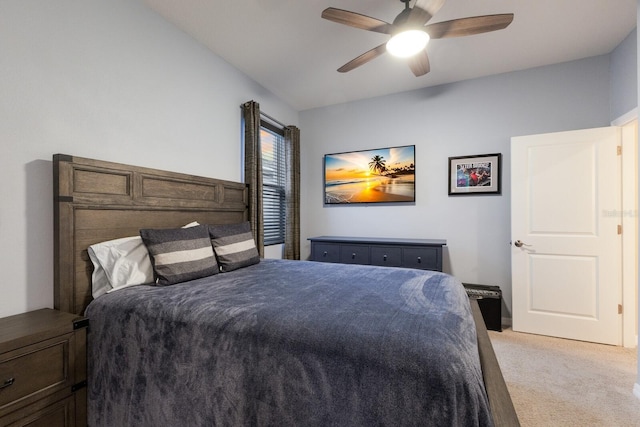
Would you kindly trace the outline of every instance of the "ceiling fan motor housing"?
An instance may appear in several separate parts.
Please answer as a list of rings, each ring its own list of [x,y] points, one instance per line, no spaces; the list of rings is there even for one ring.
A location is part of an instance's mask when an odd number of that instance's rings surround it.
[[[412,9],[408,7],[408,2],[407,2],[405,3],[407,7],[397,15],[393,22],[394,27],[395,26],[401,26],[406,23],[407,20],[410,14]]]

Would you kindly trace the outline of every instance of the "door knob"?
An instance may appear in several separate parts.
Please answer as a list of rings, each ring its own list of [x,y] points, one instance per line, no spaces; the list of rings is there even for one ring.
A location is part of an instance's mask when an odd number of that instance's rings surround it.
[[[518,240],[517,239],[514,243],[514,244],[516,247],[529,246],[525,244],[522,241]]]

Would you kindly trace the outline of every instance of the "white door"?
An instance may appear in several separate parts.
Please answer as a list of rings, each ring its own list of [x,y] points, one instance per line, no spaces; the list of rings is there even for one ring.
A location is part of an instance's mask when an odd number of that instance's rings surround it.
[[[621,344],[622,316],[618,313],[621,302],[621,238],[619,226],[621,222],[621,164],[618,148],[620,141],[620,130],[616,126],[550,134],[515,137],[511,140],[511,188],[513,330],[559,337],[617,345]]]

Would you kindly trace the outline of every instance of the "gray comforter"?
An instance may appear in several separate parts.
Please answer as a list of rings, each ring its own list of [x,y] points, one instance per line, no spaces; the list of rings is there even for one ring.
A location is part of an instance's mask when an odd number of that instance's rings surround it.
[[[143,286],[128,288],[99,297],[86,309],[90,322],[89,347],[89,424],[95,426],[471,426],[492,424],[480,367],[475,330],[468,300],[461,283],[446,274],[407,269],[317,263],[305,261],[264,260],[258,264],[235,271],[167,287]]]

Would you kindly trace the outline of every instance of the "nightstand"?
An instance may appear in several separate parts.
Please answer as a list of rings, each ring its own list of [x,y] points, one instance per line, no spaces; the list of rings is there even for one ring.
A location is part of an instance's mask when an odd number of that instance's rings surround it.
[[[50,309],[43,309],[0,319],[0,426],[19,426],[34,425],[52,427],[86,426],[86,373],[87,369],[86,346],[86,337],[88,320],[79,316]]]

